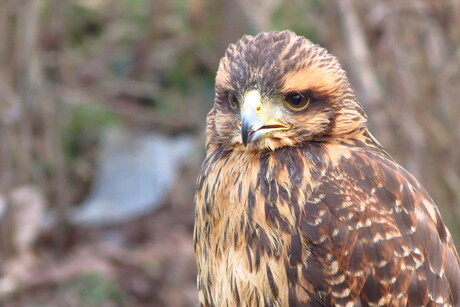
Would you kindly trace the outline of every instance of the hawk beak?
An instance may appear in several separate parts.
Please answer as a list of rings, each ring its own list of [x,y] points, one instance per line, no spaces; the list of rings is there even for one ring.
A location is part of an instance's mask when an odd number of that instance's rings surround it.
[[[282,130],[287,130],[291,127],[276,119],[272,114],[271,110],[262,104],[262,98],[260,94],[257,90],[252,90],[245,95],[241,110],[241,127],[242,141],[245,147],[246,147],[248,143],[255,141],[265,136],[270,132]]]

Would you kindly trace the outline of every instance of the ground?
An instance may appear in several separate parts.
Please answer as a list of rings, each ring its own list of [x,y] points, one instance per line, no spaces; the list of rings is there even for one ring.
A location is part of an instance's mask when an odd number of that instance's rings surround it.
[[[193,202],[186,208],[168,202],[158,211],[119,227],[107,227],[103,229],[74,229],[72,239],[63,252],[54,252],[45,236],[41,238],[35,254],[38,268],[33,277],[23,283],[17,292],[4,300],[2,306],[150,306],[191,306],[196,304],[197,298],[195,283],[196,271],[192,239],[193,217]]]

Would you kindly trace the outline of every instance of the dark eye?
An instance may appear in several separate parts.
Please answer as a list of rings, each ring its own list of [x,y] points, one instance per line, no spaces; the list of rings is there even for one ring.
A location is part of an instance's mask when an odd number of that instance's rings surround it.
[[[289,108],[295,111],[299,111],[304,109],[308,106],[310,101],[308,97],[302,94],[298,93],[291,93],[286,96],[286,103]]]
[[[230,93],[227,94],[227,98],[229,105],[232,107],[230,108],[236,109],[238,107],[239,103],[238,99],[237,98],[234,94]]]

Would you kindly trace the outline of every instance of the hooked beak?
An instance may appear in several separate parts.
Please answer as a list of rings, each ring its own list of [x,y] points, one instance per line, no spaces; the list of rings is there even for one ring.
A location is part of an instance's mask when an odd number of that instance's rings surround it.
[[[246,147],[248,143],[255,141],[274,131],[287,130],[291,127],[283,123],[276,119],[270,111],[274,111],[266,108],[262,105],[262,98],[260,94],[257,90],[252,90],[245,95],[241,112],[241,120],[242,124],[241,127],[242,141],[245,147]]]

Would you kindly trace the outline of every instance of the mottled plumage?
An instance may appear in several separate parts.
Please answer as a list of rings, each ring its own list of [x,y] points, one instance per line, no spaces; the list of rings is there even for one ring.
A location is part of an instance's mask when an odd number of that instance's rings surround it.
[[[452,239],[433,201],[417,180],[394,161],[367,130],[367,118],[356,98],[338,61],[324,49],[288,30],[244,37],[234,45],[230,45],[220,63],[216,79],[216,98],[207,120],[207,155],[197,182],[196,205],[195,246],[198,268],[198,287],[200,304],[206,306],[460,306],[460,264]]]

